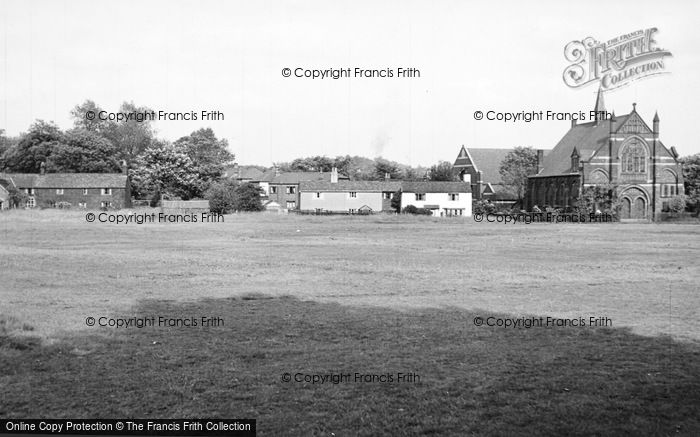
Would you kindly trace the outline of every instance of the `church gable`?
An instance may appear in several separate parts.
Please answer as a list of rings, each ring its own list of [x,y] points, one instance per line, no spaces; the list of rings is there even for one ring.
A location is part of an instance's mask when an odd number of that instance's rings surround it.
[[[616,133],[621,134],[652,134],[651,130],[636,112],[637,111],[633,111],[621,125],[617,129]]]
[[[463,145],[462,147],[456,160],[455,159],[454,167],[473,167],[474,165],[471,158],[468,153],[465,147]]]

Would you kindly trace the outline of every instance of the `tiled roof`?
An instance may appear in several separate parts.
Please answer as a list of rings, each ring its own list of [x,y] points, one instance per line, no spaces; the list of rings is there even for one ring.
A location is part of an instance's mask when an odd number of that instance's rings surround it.
[[[17,188],[126,188],[127,176],[120,173],[116,174],[102,173],[48,173],[43,175],[37,174],[27,174],[10,173],[0,175],[0,178],[9,178],[15,184]]]
[[[331,192],[335,191],[342,192],[354,191],[361,192],[395,192],[399,190],[412,193],[466,193],[471,192],[470,184],[461,182],[415,181],[356,181],[342,180],[337,183],[333,183],[324,181],[310,181],[300,183],[300,192]]]
[[[263,171],[258,168],[254,167],[241,166],[237,168],[234,166],[229,166],[224,169],[224,177],[229,178],[236,177],[240,179],[249,180],[257,182],[262,180],[263,176]]]
[[[237,177],[244,180],[260,181],[262,178],[264,173],[259,169],[255,167],[249,166],[238,166],[240,167],[235,166],[229,166],[224,169],[224,177]]]
[[[469,183],[461,182],[425,181],[412,182],[406,181],[402,183],[402,192],[421,193],[471,193],[471,186]]]
[[[305,181],[300,183],[300,192],[332,192],[336,191],[343,192],[353,191],[368,192],[395,192],[402,188],[402,181],[361,181],[339,180],[336,184],[329,181]]]
[[[477,170],[482,172],[482,181],[490,183],[502,183],[501,176],[499,170],[501,163],[508,153],[514,150],[512,149],[480,148],[469,148],[468,151]]]
[[[255,181],[259,181],[262,177],[264,172],[259,169],[254,167],[245,167],[241,169],[239,178],[244,179],[249,179]]]
[[[13,185],[12,181],[8,178],[3,179],[3,175],[0,174],[0,187],[1,187],[6,190],[7,190]]]
[[[544,157],[543,168],[536,176],[553,176],[565,174],[569,174],[571,169],[571,156],[575,147],[579,153],[581,160],[588,160],[601,147],[607,145],[610,129],[610,123],[613,122],[613,131],[616,131],[627,119],[631,114],[624,115],[615,117],[614,121],[608,120],[578,124],[570,128],[570,129],[549,154]]]
[[[456,168],[473,165],[477,171],[482,171],[482,183],[503,184],[499,169],[502,162],[508,153],[512,152],[515,149],[483,148],[465,148],[465,152],[468,153],[465,157],[461,150],[454,164]],[[551,150],[543,150],[545,157]]]

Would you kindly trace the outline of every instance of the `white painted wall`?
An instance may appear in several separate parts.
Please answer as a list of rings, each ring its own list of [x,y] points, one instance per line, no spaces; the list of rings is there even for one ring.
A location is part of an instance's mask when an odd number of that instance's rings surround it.
[[[427,205],[437,205],[441,208],[432,212],[435,215],[440,216],[440,213],[444,213],[446,208],[453,209],[463,209],[463,216],[472,216],[472,197],[471,193],[459,193],[459,199],[454,201],[450,200],[449,193],[425,193],[425,200],[420,201],[416,200],[414,192],[403,192],[401,198],[401,207],[402,209],[412,204],[418,208],[423,208]]]

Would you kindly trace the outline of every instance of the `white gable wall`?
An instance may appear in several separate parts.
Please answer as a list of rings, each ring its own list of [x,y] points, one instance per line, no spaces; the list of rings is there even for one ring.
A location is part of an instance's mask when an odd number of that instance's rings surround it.
[[[472,193],[459,193],[459,199],[454,201],[450,200],[449,193],[424,193],[425,200],[416,200],[416,192],[403,192],[401,198],[401,210],[407,206],[412,205],[418,208],[423,208],[427,205],[438,205],[440,209],[432,211],[435,216],[445,215],[445,209],[462,209],[462,216],[472,216]]]

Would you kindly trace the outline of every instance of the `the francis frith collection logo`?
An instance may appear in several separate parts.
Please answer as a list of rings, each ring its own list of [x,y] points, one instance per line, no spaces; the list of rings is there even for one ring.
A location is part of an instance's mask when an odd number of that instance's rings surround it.
[[[565,46],[565,57],[571,64],[564,70],[563,79],[567,86],[575,89],[598,81],[602,90],[611,90],[628,84],[633,81],[654,75],[667,73],[663,57],[672,56],[668,50],[658,47],[655,38],[656,28],[650,28],[622,35],[604,42],[600,42],[591,37],[586,38],[580,41],[572,41]]]

